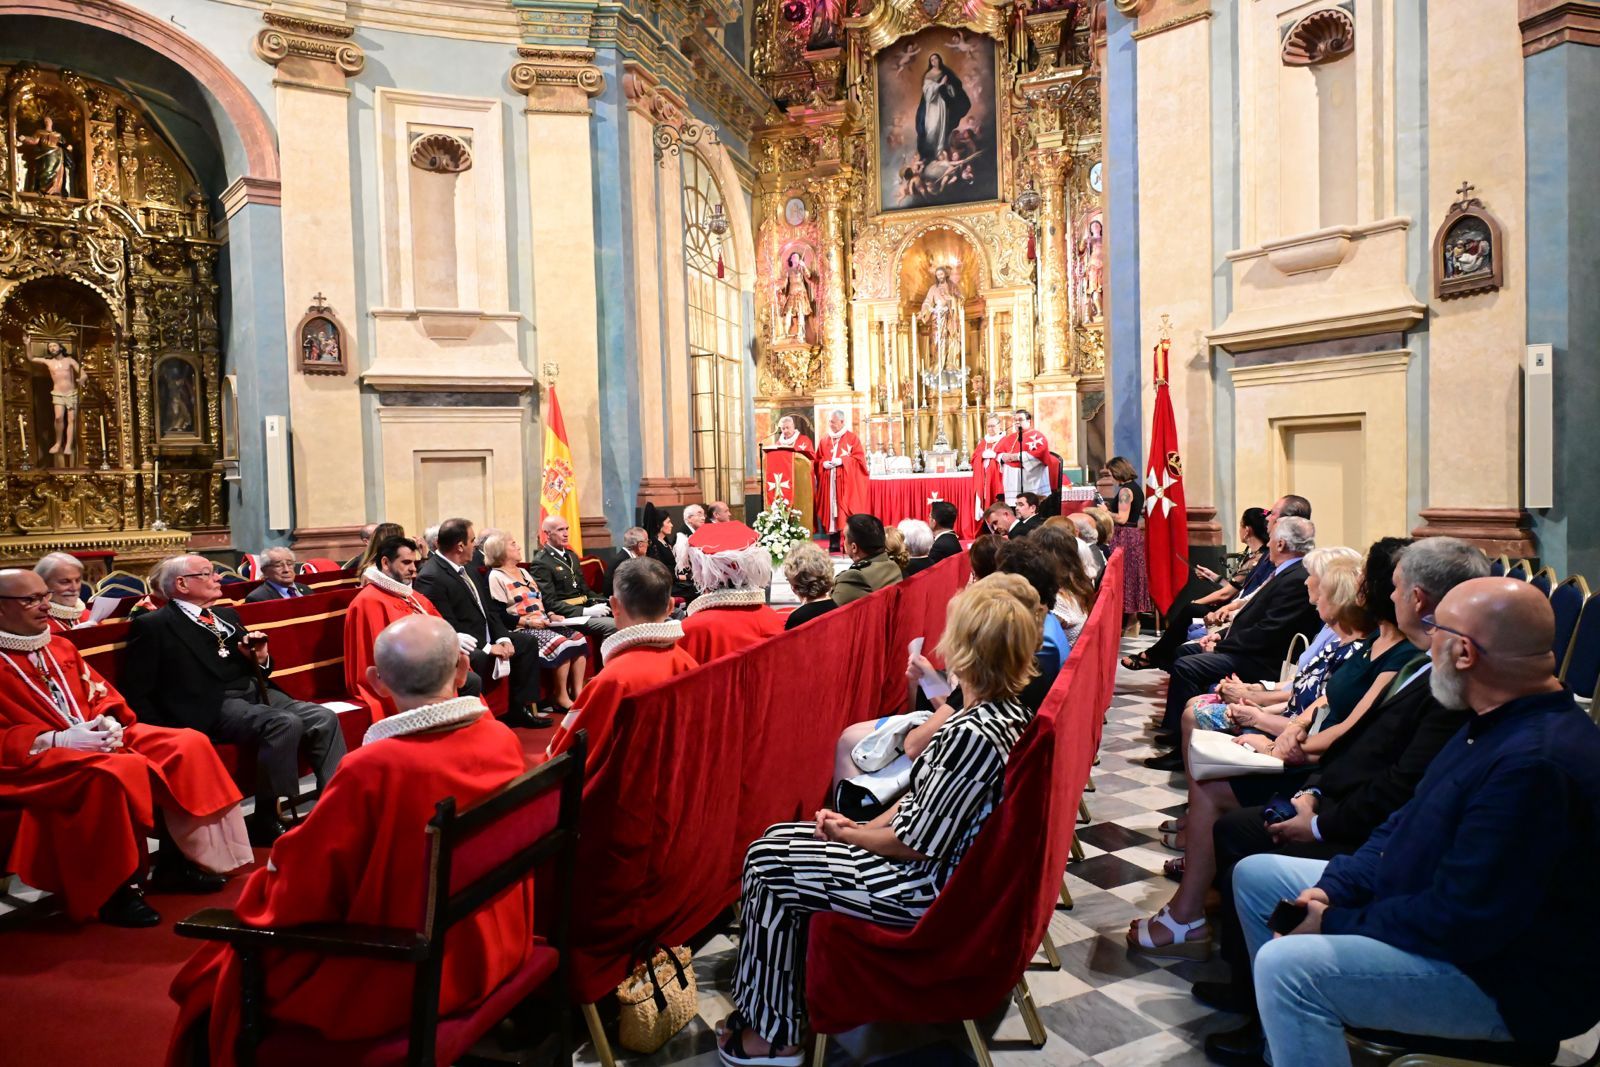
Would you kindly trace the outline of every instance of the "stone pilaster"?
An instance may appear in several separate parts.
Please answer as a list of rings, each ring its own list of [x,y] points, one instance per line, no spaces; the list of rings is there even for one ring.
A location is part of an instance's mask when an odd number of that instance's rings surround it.
[[[312,304],[326,305],[352,330],[358,320],[354,252],[347,78],[360,74],[366,61],[362,49],[351,41],[352,25],[268,11],[253,44],[256,56],[275,68],[276,114],[282,173],[281,191],[284,312],[288,337],[284,359],[293,447],[295,537],[325,541],[368,519],[363,494],[350,488],[374,482],[378,471],[369,468],[363,441],[360,395],[354,376],[361,366],[352,366],[350,376],[309,377],[300,371],[298,325]],[[342,339],[347,358],[361,359],[354,335]]]

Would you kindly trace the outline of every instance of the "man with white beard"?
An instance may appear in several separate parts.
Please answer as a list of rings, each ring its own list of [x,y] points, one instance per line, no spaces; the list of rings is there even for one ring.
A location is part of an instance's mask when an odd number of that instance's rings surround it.
[[[1600,1018],[1590,963],[1600,948],[1600,926],[1576,920],[1590,908],[1600,864],[1600,733],[1554,674],[1554,617],[1547,598],[1525,581],[1481,577],[1456,586],[1422,622],[1430,640],[1431,692],[1442,704],[1470,712],[1469,720],[1439,752],[1409,803],[1385,822],[1355,854],[1327,861],[1268,855],[1247,857],[1235,871],[1234,898],[1253,957],[1260,1010],[1274,1067],[1348,1062],[1345,1028],[1372,1029],[1463,1040],[1551,1045],[1589,1030]],[[1264,919],[1286,899],[1305,910],[1300,922],[1274,941]]]

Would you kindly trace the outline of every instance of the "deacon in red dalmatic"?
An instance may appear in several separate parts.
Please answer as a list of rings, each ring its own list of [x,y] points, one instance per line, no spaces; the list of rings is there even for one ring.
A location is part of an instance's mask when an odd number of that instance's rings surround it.
[[[512,730],[493,717],[479,698],[455,696],[467,670],[454,629],[444,620],[414,615],[393,624],[377,638],[372,684],[400,710],[368,728],[362,747],[346,756],[308,818],[276,841],[267,866],[252,873],[234,910],[241,922],[262,927],[328,923],[417,928],[422,920],[427,879],[425,829],[439,801],[452,796],[463,809],[507,785],[526,769],[520,744]],[[266,1014],[271,1022],[305,1028],[330,1041],[370,1039],[404,1031],[409,1024],[414,968],[398,962],[271,952],[265,957]],[[533,948],[533,885],[531,879],[506,890],[496,901],[454,927],[449,934],[440,995],[441,1016],[472,1009],[527,960]],[[182,969],[170,989],[181,1010],[167,1057],[170,1067],[192,1063],[190,1042],[207,1040],[213,1067],[231,1065],[239,1027],[240,965],[232,946],[212,943],[201,948]]]
[[[103,921],[128,926],[153,926],[161,917],[144,902],[140,888],[147,862],[145,839],[154,833],[162,842],[155,878],[158,887],[202,892],[219,890],[224,880],[206,872],[232,871],[251,859],[239,803],[241,796],[206,737],[193,731],[140,724],[121,696],[88,667],[70,641],[50,631],[46,583],[32,571],[0,571],[0,801],[22,809],[21,824],[7,865],[27,884],[60,895],[70,918],[81,921],[99,913]]]

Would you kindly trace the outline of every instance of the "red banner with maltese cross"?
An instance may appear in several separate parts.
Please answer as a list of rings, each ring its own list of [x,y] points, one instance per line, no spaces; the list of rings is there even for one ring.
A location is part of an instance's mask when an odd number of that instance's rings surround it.
[[[1152,433],[1144,482],[1148,574],[1151,599],[1163,613],[1169,610],[1175,598],[1189,580],[1187,516],[1183,484],[1183,473],[1174,411],[1168,388],[1170,341],[1164,339],[1157,344],[1154,352],[1156,392],[1152,423]]]

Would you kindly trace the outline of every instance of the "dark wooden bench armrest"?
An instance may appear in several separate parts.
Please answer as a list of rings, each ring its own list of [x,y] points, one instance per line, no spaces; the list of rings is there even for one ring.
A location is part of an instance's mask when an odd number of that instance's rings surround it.
[[[425,943],[417,931],[397,928],[349,924],[315,924],[292,927],[260,927],[241,924],[231,909],[207,907],[174,926],[174,932],[183,937],[226,942],[241,947],[260,949],[268,948],[310,951],[339,956],[356,956],[405,961],[421,960],[425,954]]]

